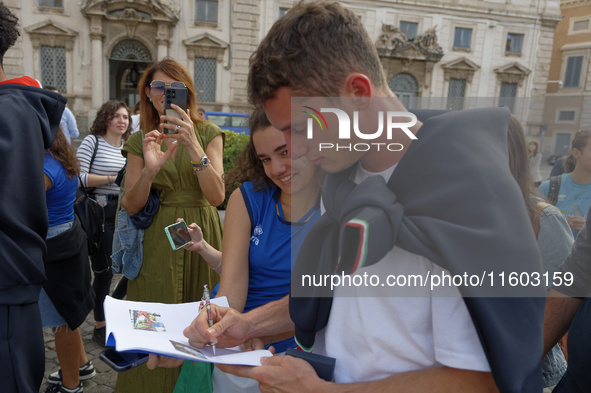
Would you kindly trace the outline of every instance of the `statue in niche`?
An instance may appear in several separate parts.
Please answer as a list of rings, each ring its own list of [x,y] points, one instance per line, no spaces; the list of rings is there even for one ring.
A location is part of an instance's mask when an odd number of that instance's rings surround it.
[[[123,11],[122,16],[122,18],[127,19],[140,19],[140,18],[136,10],[132,8],[127,8]]]
[[[415,39],[415,43],[419,48],[424,50],[430,53],[443,53],[442,48],[438,44],[436,32],[436,25],[434,27],[428,30],[423,34],[419,36]]]

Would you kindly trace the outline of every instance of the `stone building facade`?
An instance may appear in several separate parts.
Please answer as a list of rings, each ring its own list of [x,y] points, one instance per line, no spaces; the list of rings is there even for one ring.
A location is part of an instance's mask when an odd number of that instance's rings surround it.
[[[565,18],[557,25],[552,53],[543,121],[547,127],[543,140],[543,150],[546,155],[558,155],[570,152],[570,147],[573,136],[579,129],[589,129],[591,125],[591,70],[589,66],[591,59],[591,0],[561,0],[561,12]]]
[[[132,105],[137,101],[136,83],[140,74],[149,62],[169,56],[185,65],[193,75],[200,105],[207,110],[247,112],[251,109],[246,98],[246,83],[249,56],[274,22],[295,3],[290,0],[3,0],[20,19],[22,34],[17,44],[5,57],[6,71],[9,77],[25,74],[35,77],[46,84],[56,85],[69,100],[68,106],[74,111],[83,132],[93,120],[97,107],[110,98],[122,99]],[[341,1],[360,17],[374,40],[383,63],[389,85],[408,106],[459,109],[481,106],[509,105],[526,126],[528,133],[538,136],[542,127],[543,96],[546,90],[554,30],[560,18],[559,0],[445,0],[424,2],[412,0],[368,0],[364,1]]]

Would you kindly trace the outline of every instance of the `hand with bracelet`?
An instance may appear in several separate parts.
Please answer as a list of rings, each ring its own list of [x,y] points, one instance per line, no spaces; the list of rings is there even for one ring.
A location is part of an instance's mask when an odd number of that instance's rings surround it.
[[[175,145],[181,145],[188,153],[193,169],[193,173],[199,177],[201,190],[212,206],[219,206],[223,201],[225,197],[225,191],[222,178],[223,174],[223,139],[222,135],[216,136],[207,146],[205,150],[196,136],[196,128],[195,123],[191,118],[191,111],[189,108],[185,111],[175,104],[171,104],[171,108],[175,110],[181,118],[160,114],[160,120],[161,122],[158,127],[163,139],[169,148]]]

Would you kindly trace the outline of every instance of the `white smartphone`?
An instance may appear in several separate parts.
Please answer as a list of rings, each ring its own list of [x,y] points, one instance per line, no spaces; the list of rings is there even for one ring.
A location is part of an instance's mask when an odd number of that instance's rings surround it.
[[[181,221],[168,226],[164,229],[170,242],[171,246],[173,250],[177,250],[181,248],[192,241],[187,225],[184,221]]]

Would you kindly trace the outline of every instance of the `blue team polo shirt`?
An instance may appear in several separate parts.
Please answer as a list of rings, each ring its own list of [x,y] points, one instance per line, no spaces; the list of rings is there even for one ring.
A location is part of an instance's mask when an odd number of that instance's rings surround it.
[[[281,205],[279,201],[280,190],[276,188],[265,188],[259,191],[254,191],[254,184],[246,181],[240,188],[251,221],[251,234],[249,252],[249,279],[248,294],[245,306],[244,312],[281,298],[289,293],[291,277],[291,251],[293,246],[295,250],[299,249],[307,233],[320,216],[320,210],[317,205],[297,223],[292,223],[283,219]]]
[[[568,215],[586,217],[591,205],[591,184],[583,184],[575,182],[572,178],[570,173],[561,174],[561,183],[558,195],[558,200],[555,206],[560,210],[568,221]],[[549,193],[550,181],[548,180],[541,184],[538,188],[538,190],[542,195],[547,197]],[[573,230],[573,234],[575,239],[579,231]]]
[[[46,193],[46,202],[48,211],[49,223],[49,227],[69,222],[74,220],[74,211],[73,207],[76,196],[78,181],[77,177],[70,179],[67,177],[66,172],[59,161],[58,161],[48,152],[46,151],[44,163],[44,173],[49,177],[52,182],[52,187]]]

